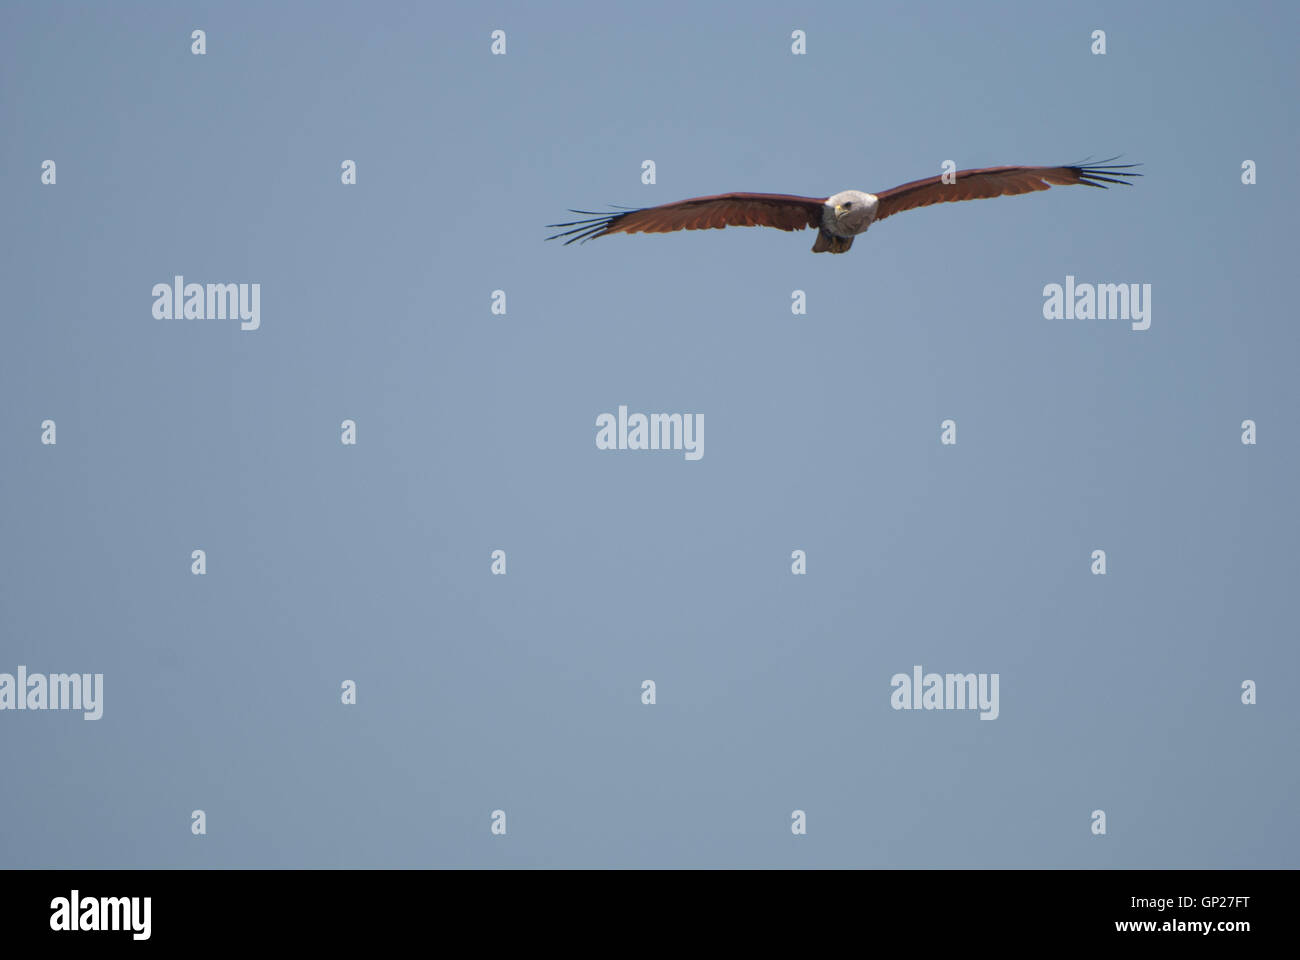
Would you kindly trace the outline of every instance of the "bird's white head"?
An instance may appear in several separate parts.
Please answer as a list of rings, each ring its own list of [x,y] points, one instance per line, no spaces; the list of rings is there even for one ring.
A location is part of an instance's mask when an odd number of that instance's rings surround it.
[[[825,203],[825,218],[832,222],[825,224],[835,233],[842,236],[853,236],[864,232],[875,218],[878,207],[878,198],[874,195],[855,190],[845,190],[830,196]]]

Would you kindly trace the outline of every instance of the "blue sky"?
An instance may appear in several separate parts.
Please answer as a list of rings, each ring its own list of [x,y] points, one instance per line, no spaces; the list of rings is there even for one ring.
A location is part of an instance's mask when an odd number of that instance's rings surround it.
[[[1295,618],[1297,335],[1292,299],[1297,10],[1288,4],[863,5],[387,5],[383,4],[8,4],[0,15],[0,152],[6,308],[0,339],[0,672],[103,672],[104,716],[0,711],[0,762],[21,774],[0,801],[0,865],[24,867],[818,867],[1296,867]],[[1145,165],[1136,186],[934,206],[877,223],[845,256],[812,255],[813,234],[754,229],[610,238],[567,248],[542,240],[568,207],[641,206],[739,189],[823,196],[847,188],[877,191],[956,166],[1066,162],[1117,154]],[[892,710],[890,678],[914,667],[1000,675],[1000,714]],[[706,455],[596,449],[595,419],[618,408],[704,415]],[[261,325],[153,318],[151,288],[173,279],[261,284]],[[1151,284],[1153,322],[1043,319],[1044,285],[1078,281]],[[957,445],[939,444],[942,420],[956,420]],[[506,30],[507,55],[490,55],[492,30]],[[191,550],[206,550],[207,574],[191,575]],[[341,681],[357,682],[357,705],[340,704]],[[357,422],[357,445],[340,444],[342,420]],[[791,834],[791,811],[806,811],[808,835]],[[1107,551],[1106,576],[1089,572],[1093,550]],[[495,549],[508,552],[507,576],[490,573]],[[206,55],[190,54],[193,29],[206,30]],[[194,809],[206,811],[208,835],[191,835]],[[340,184],[342,161],[357,163],[357,185]],[[807,55],[791,55],[793,30],[807,32]],[[791,575],[793,550],[807,552],[807,575]],[[1258,703],[1241,704],[1242,681],[1258,683]]]

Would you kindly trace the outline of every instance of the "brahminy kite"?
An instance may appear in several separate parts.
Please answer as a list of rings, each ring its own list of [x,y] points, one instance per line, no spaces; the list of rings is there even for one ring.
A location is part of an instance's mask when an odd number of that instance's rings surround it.
[[[736,226],[768,226],[790,231],[813,227],[819,230],[812,252],[848,252],[855,236],[865,232],[872,223],[900,212],[937,203],[1019,195],[1048,189],[1052,185],[1080,184],[1107,189],[1107,184],[1131,185],[1128,178],[1142,175],[1128,170],[1141,164],[1112,164],[1112,160],[1068,166],[1007,166],[958,171],[911,182],[874,194],[849,189],[825,198],[756,193],[733,193],[689,199],[653,207],[601,214],[592,211],[570,210],[591,218],[548,225],[552,228],[570,228],[545,239],[568,238],[564,245],[616,233],[656,233]]]

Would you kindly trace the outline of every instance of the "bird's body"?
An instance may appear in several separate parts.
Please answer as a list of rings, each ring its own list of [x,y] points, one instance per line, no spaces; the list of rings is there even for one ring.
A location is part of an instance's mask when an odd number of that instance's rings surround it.
[[[937,203],[1022,194],[1045,190],[1054,185],[1079,184],[1106,189],[1106,184],[1129,184],[1128,178],[1142,175],[1126,171],[1137,164],[1108,165],[1112,161],[1057,167],[1011,166],[958,171],[908,183],[877,194],[847,189],[824,199],[784,194],[735,193],[695,198],[659,206],[606,214],[574,210],[591,218],[549,226],[567,229],[546,239],[566,238],[565,245],[615,233],[655,233],[736,226],[769,226],[789,231],[813,227],[819,231],[812,252],[844,253],[851,247],[854,237],[866,231],[873,223],[895,213]]]

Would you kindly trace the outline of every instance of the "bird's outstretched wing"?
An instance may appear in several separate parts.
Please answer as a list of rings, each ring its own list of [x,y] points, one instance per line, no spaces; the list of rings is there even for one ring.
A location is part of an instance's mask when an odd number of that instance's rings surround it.
[[[1009,166],[957,171],[953,183],[944,183],[942,175],[911,182],[876,194],[878,201],[876,222],[899,212],[937,203],[1017,195],[1046,190],[1051,186],[1081,184],[1105,189],[1107,184],[1130,184],[1129,178],[1142,175],[1127,170],[1140,164],[1112,164],[1112,159],[1096,163],[1054,167],[1032,166]]]
[[[577,210],[570,212],[587,215],[589,219],[547,225],[551,228],[568,228],[546,239],[566,238],[565,245],[615,233],[654,233],[739,226],[767,226],[789,231],[820,226],[825,199],[789,195],[754,193],[731,193],[722,195],[694,198],[659,206],[606,214]]]

